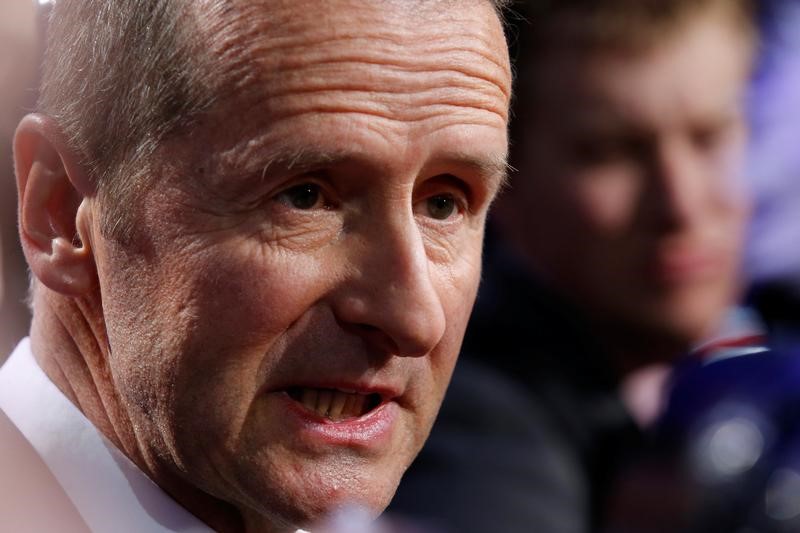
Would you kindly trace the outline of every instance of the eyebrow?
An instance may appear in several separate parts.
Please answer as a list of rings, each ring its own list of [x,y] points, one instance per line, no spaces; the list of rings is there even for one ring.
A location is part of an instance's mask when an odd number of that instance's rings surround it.
[[[502,190],[507,186],[509,178],[509,174],[516,170],[509,163],[506,155],[501,156],[495,155],[484,157],[477,157],[472,154],[456,153],[444,159],[458,165],[467,167],[477,172],[478,174],[492,178],[497,181],[496,185],[498,190]]]
[[[349,161],[366,161],[365,157],[357,152],[345,150],[322,150],[312,147],[301,147],[296,149],[284,150],[279,149],[269,156],[261,169],[261,176],[264,180],[271,169],[276,168],[284,171],[301,172],[312,170],[338,162]],[[507,185],[509,173],[515,170],[509,163],[506,156],[492,155],[485,157],[459,152],[455,152],[437,158],[439,161],[470,169],[481,175],[493,179],[499,191]]]
[[[295,149],[280,149],[269,155],[266,160],[261,169],[261,178],[265,178],[270,169],[274,167],[287,171],[295,171],[300,172],[310,170],[339,161],[356,159],[355,155],[344,151],[335,151],[319,150],[312,148],[303,147]]]

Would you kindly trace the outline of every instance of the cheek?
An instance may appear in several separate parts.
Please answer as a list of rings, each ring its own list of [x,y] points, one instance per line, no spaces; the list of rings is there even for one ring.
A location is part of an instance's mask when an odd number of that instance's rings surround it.
[[[447,327],[445,335],[440,344],[443,349],[442,361],[434,360],[433,364],[442,364],[445,368],[445,373],[449,376],[458,354],[479,287],[481,272],[481,247],[482,237],[472,241],[463,249],[456,262],[446,267],[438,267],[437,273],[439,281],[439,294],[447,319]]]
[[[727,230],[738,239],[743,233],[752,211],[752,198],[741,178],[733,177],[714,184],[709,194],[710,200],[707,208],[709,212],[716,213],[721,222],[727,226]]]
[[[640,185],[630,171],[623,168],[607,168],[592,171],[572,178],[573,184],[566,192],[566,202],[568,206],[564,215],[569,216],[570,208],[574,208],[574,217],[584,228],[588,235],[597,236],[618,234],[627,230],[636,216]]]
[[[741,232],[751,212],[753,194],[749,189],[745,171],[744,150],[744,133],[730,135],[728,142],[713,152],[705,155],[703,171],[708,178],[706,185],[700,193],[704,195],[705,203],[701,208],[707,212],[715,215],[732,229]]]
[[[260,377],[269,370],[271,361],[265,359],[265,354],[275,351],[275,344],[281,340],[285,332],[307,312],[326,291],[333,277],[330,267],[325,269],[319,257],[310,254],[268,253],[250,246],[219,245],[180,267],[188,272],[186,281],[171,298],[172,310],[163,314],[165,321],[175,316],[186,316],[185,324],[178,332],[165,323],[164,329],[177,335],[175,350],[180,358],[181,387],[191,396],[196,393],[205,397],[208,386],[227,397],[233,391],[254,392],[259,386]]]
[[[191,285],[183,296],[191,301],[194,307],[198,328],[205,326],[210,328],[209,334],[221,344],[234,346],[261,345],[283,332],[305,312],[327,289],[334,275],[330,268],[331,262],[310,254],[293,254],[281,251],[272,253],[259,249],[247,249],[235,246],[225,246],[192,266],[195,272]]]
[[[483,244],[483,226],[477,229],[473,230],[461,241],[453,260],[446,264],[436,264],[431,267],[437,276],[439,287],[439,295],[448,317],[452,317],[453,321],[460,324],[462,320],[465,324],[471,312],[478,289],[481,276]]]
[[[312,255],[282,253],[268,254],[239,247],[220,246],[214,251],[194,260],[189,269],[191,274],[178,293],[172,295],[173,309],[162,314],[166,320],[178,313],[188,318],[177,329],[166,324],[162,327],[174,337],[171,349],[174,360],[172,369],[171,399],[166,407],[166,425],[175,450],[183,463],[194,464],[193,469],[202,469],[203,463],[195,464],[196,458],[209,457],[222,469],[240,446],[239,441],[262,391],[266,377],[279,368],[287,351],[287,331],[303,318],[328,289],[333,276],[330,266],[322,268],[323,261]],[[198,472],[198,477],[214,477],[214,472]]]

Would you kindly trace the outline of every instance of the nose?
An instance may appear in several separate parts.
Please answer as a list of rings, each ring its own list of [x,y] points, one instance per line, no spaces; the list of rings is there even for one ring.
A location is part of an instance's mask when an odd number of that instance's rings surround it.
[[[652,162],[649,192],[650,200],[647,204],[647,208],[661,230],[668,232],[679,231],[689,228],[698,217],[704,216],[704,198],[707,194],[715,176],[709,175],[710,169],[705,168],[701,156],[695,152],[690,144],[677,139],[664,142],[657,150]]]
[[[334,298],[333,311],[340,326],[361,337],[374,348],[389,354],[408,357],[426,356],[439,342],[445,333],[446,319],[437,288],[435,268],[429,260],[423,237],[412,214],[408,216],[398,217],[383,224],[373,224],[357,234],[348,234],[347,254],[348,258],[347,279],[340,287]]]

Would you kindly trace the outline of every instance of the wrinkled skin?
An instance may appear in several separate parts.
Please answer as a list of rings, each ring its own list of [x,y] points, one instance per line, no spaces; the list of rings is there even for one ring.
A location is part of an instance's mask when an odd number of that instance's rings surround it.
[[[479,282],[482,235],[487,209],[503,178],[510,76],[501,24],[488,2],[469,2],[457,8],[409,7],[405,2],[274,1],[231,3],[232,9],[198,11],[202,30],[208,34],[209,52],[225,70],[225,96],[191,134],[173,139],[158,154],[158,183],[144,193],[131,240],[123,242],[103,238],[94,215],[91,230],[110,350],[109,364],[122,409],[130,420],[135,447],[146,470],[181,503],[219,529],[237,529],[236,520],[220,519],[215,506],[230,506],[246,530],[287,531],[313,523],[336,506],[353,501],[379,513],[389,501],[402,474],[426,439],[452,371]],[[311,423],[300,415],[286,391],[293,386],[363,387],[383,394],[382,421],[329,438],[330,423]],[[191,492],[196,488],[215,497],[211,502]]]

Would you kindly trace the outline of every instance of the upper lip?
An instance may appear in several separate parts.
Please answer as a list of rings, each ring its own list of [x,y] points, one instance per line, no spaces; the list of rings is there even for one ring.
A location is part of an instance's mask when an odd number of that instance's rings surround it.
[[[692,268],[705,265],[714,261],[714,256],[706,252],[676,252],[661,254],[657,259],[657,265],[662,267],[679,269],[686,268]]]
[[[679,275],[683,274],[688,275],[715,270],[722,258],[722,254],[714,250],[710,247],[703,247],[697,246],[691,248],[664,250],[660,251],[653,256],[650,263],[650,267],[653,272],[663,275]]]

